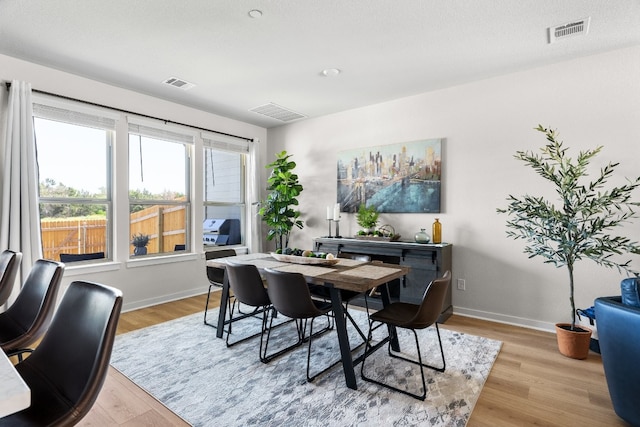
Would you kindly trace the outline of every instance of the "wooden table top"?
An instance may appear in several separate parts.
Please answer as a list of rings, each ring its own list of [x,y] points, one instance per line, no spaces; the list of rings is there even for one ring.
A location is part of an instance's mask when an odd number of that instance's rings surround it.
[[[223,268],[229,263],[248,264],[254,265],[261,270],[268,268],[280,271],[300,273],[304,275],[308,282],[321,285],[331,284],[337,288],[363,292],[408,274],[409,267],[378,262],[369,262],[340,258],[338,263],[331,265],[300,264],[277,261],[270,254],[262,253],[257,253],[207,260],[207,266]]]

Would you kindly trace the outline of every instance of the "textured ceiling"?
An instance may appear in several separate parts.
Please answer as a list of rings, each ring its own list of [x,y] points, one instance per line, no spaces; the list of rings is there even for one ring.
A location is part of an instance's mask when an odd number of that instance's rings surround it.
[[[277,126],[284,123],[249,110],[272,102],[309,118],[404,97],[570,59],[640,44],[640,2],[636,0],[369,0],[194,0],[183,2],[165,0],[29,0],[0,0],[0,53],[265,127]],[[548,44],[547,28],[587,17],[592,18],[588,34]],[[187,92],[161,83],[171,76],[196,84]],[[335,77],[321,76],[322,69],[339,68],[343,73]],[[262,11],[262,17],[254,20],[247,13],[254,8]]]

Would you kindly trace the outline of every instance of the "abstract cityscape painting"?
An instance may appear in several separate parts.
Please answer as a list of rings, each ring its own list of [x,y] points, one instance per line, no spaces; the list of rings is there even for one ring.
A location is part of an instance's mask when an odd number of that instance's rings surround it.
[[[426,139],[415,141],[348,150],[338,153],[337,170],[337,189],[338,201],[342,212],[357,212],[360,205],[373,206],[381,213],[440,213],[442,151],[442,139]]]

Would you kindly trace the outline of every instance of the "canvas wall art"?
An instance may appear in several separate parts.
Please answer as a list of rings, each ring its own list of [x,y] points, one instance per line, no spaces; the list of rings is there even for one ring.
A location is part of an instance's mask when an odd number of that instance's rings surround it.
[[[378,212],[385,213],[440,213],[442,151],[442,139],[426,139],[422,140],[355,149],[339,152],[337,164],[337,189],[338,201],[343,212],[357,212],[360,205],[375,206]]]

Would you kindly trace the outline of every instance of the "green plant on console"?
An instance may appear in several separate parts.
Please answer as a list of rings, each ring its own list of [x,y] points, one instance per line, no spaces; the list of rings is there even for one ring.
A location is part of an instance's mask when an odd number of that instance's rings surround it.
[[[267,235],[268,240],[276,239],[276,249],[283,249],[288,247],[290,233],[294,226],[303,229],[303,222],[299,219],[300,211],[294,208],[299,204],[297,198],[303,190],[303,186],[299,183],[298,176],[293,171],[296,166],[295,162],[288,159],[292,156],[283,151],[276,155],[276,160],[265,167],[273,169],[267,181],[269,194],[265,200],[261,202],[259,213],[270,229]]]
[[[379,214],[374,205],[367,207],[366,208],[365,204],[361,204],[356,215],[357,223],[367,231],[363,230],[363,234],[369,233],[373,233],[376,227],[378,222]]]
[[[523,252],[531,258],[538,256],[559,268],[566,267],[569,275],[569,295],[571,310],[571,331],[576,329],[576,310],[574,296],[574,267],[576,262],[583,259],[589,259],[602,266],[637,275],[629,266],[631,261],[617,261],[612,257],[627,254],[640,254],[640,245],[627,237],[610,234],[611,231],[633,218],[637,218],[636,208],[640,203],[632,201],[631,194],[640,184],[640,176],[624,185],[604,188],[619,163],[608,163],[593,181],[582,182],[588,174],[588,167],[592,159],[601,151],[603,146],[580,152],[575,160],[569,157],[562,141],[558,141],[556,130],[550,130],[539,125],[536,130],[545,134],[547,141],[540,154],[524,151],[517,151],[515,158],[522,161],[553,186],[558,196],[557,203],[538,196],[525,195],[521,197],[508,196],[509,207],[496,211],[509,215],[507,236],[514,239],[522,239],[527,242]]]

